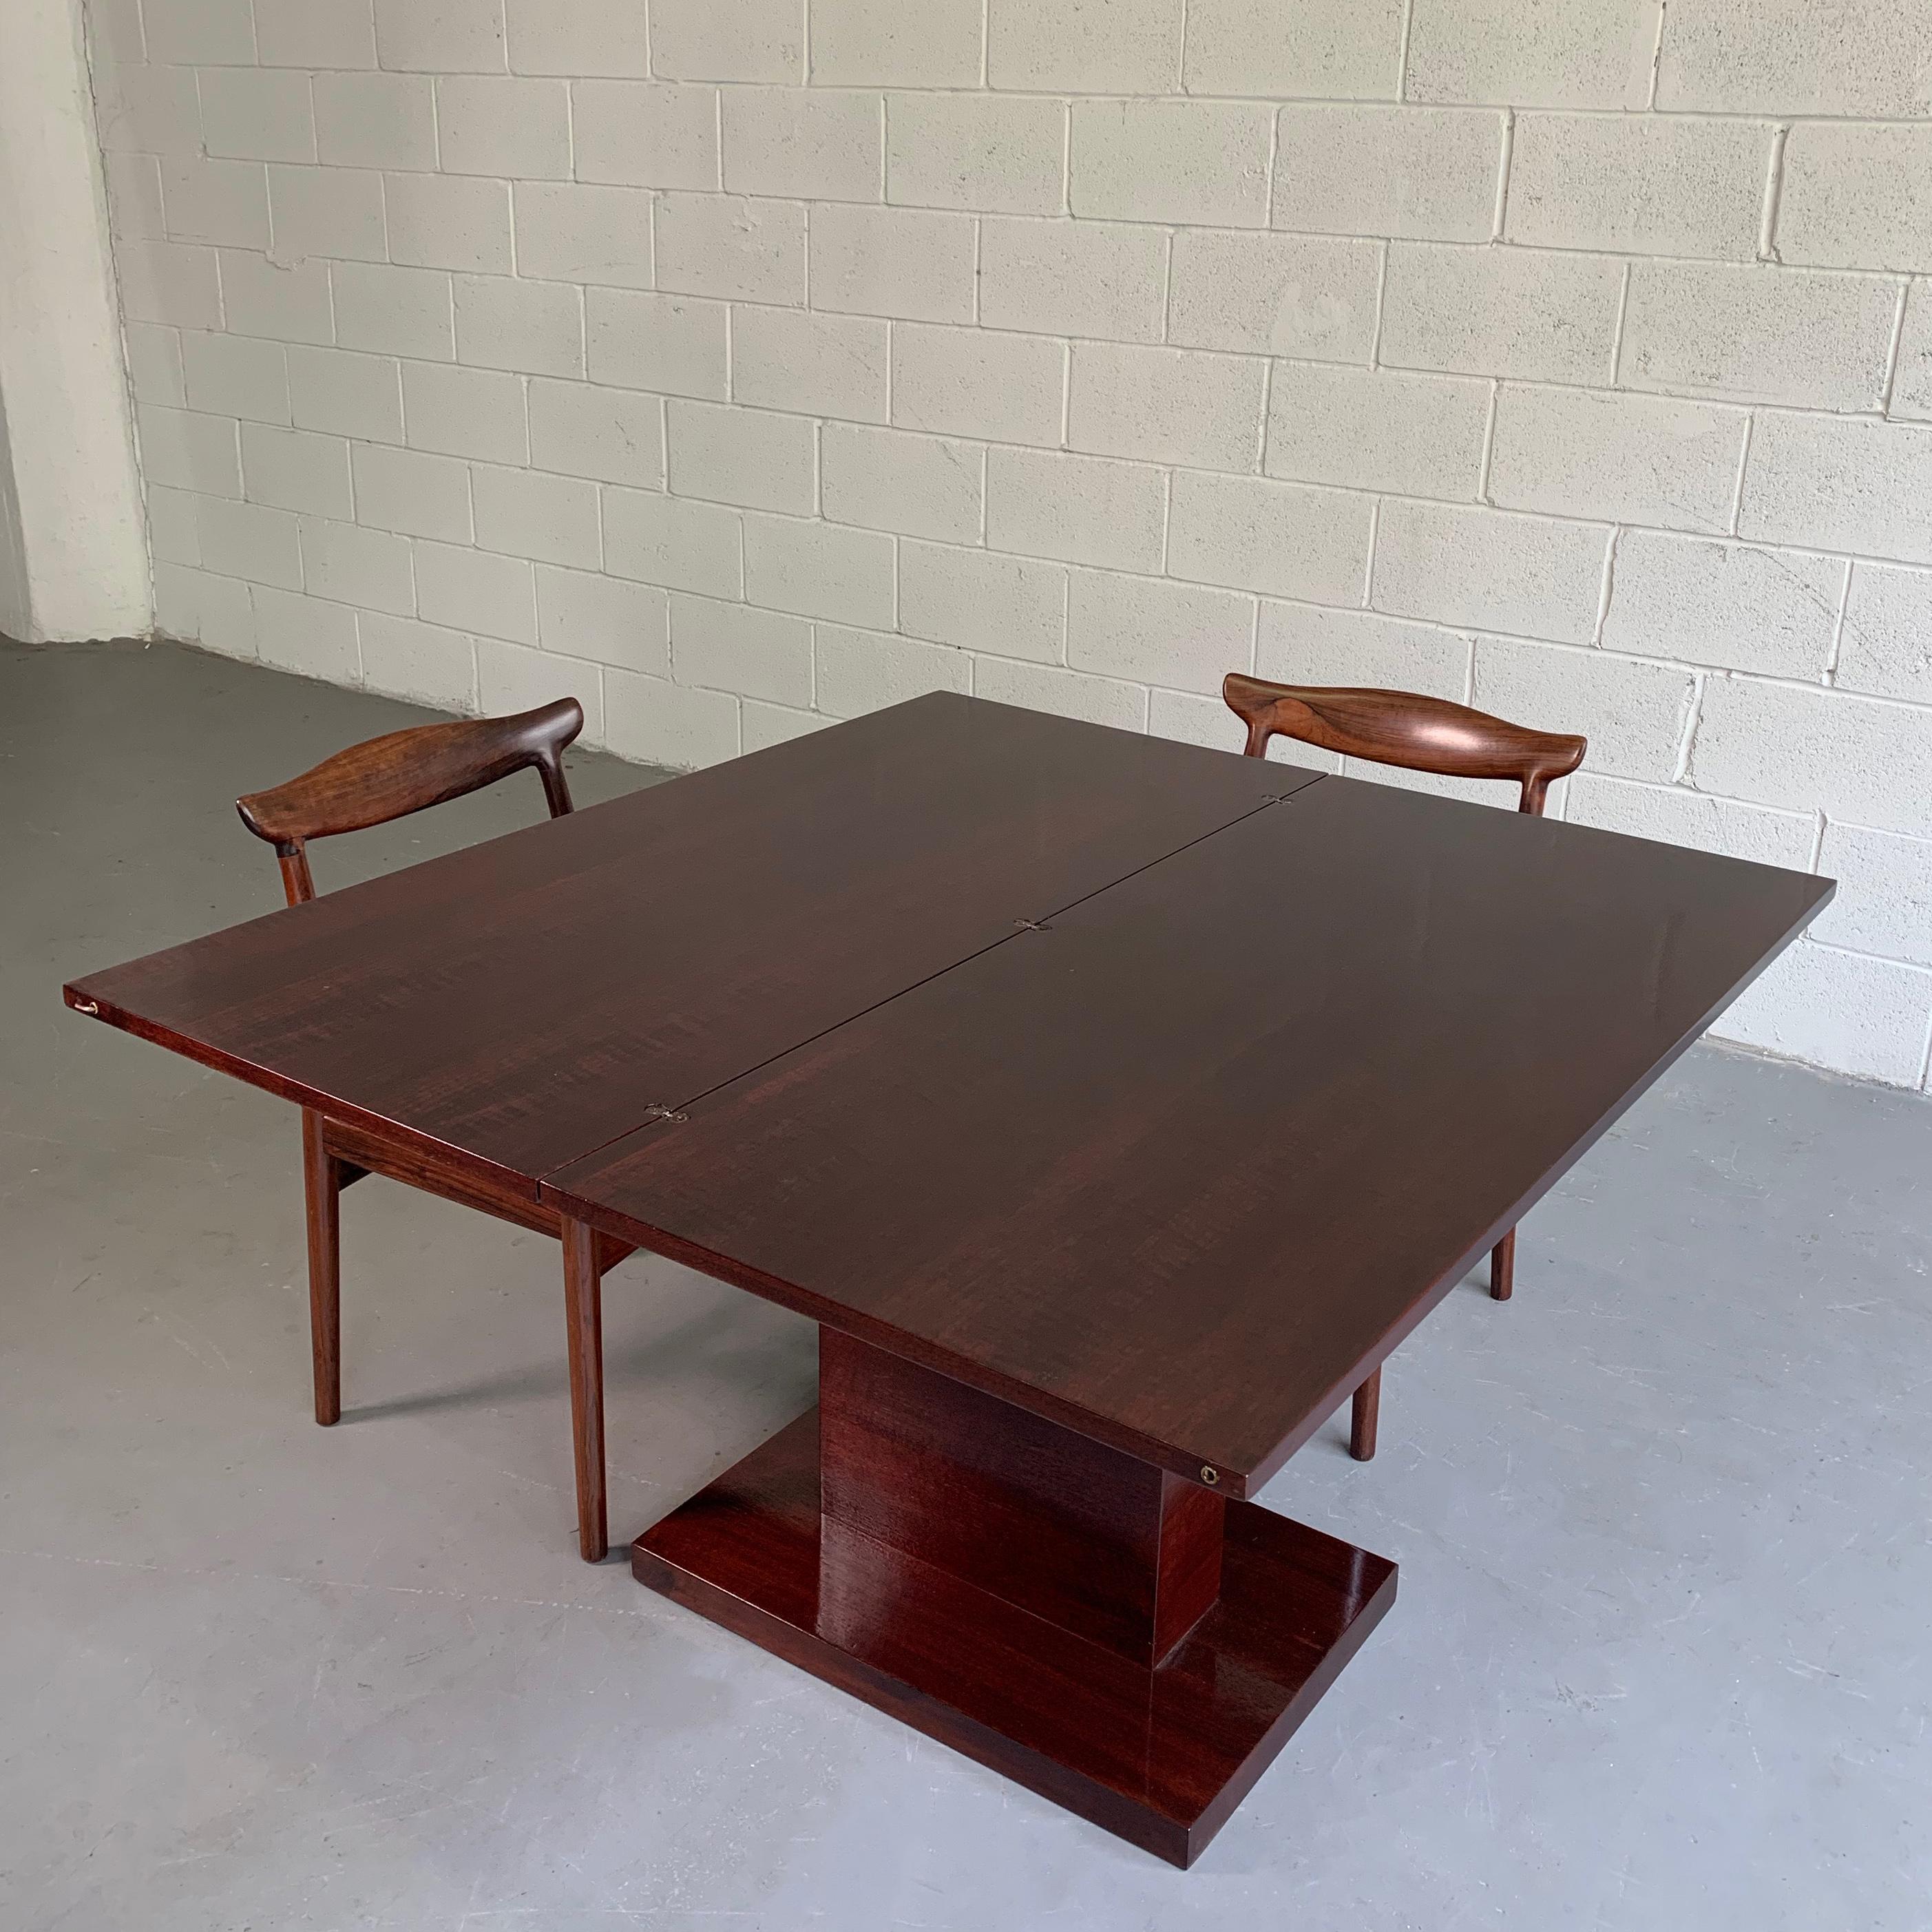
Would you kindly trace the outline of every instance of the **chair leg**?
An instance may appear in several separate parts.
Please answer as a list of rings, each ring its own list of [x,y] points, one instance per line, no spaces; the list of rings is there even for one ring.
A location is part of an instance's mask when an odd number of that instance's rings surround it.
[[[1491,1296],[1496,1300],[1510,1300],[1513,1292],[1516,1234],[1513,1228],[1492,1251]]]
[[[339,1303],[340,1247],[340,1165],[326,1148],[322,1118],[312,1110],[302,1110],[302,1128],[315,1415],[317,1424],[327,1426],[338,1422],[340,1411]]]
[[[608,1549],[601,1329],[601,1279],[596,1233],[587,1224],[565,1216],[561,1226],[580,1554],[586,1562],[602,1562]]]
[[[1379,1366],[1355,1390],[1352,1400],[1349,1453],[1354,1460],[1364,1462],[1373,1458],[1376,1448],[1382,1371]]]

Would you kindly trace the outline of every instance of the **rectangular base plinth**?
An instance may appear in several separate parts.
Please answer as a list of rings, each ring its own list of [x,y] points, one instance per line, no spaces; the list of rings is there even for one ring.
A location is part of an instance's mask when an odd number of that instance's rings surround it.
[[[1228,1503],[1220,1598],[1156,1669],[1145,1666],[820,1514],[818,1411],[812,1410],[635,1540],[632,1566],[638,1580],[1106,1828],[1181,1867],[1192,1863],[1394,1600],[1394,1564],[1243,1501]]]

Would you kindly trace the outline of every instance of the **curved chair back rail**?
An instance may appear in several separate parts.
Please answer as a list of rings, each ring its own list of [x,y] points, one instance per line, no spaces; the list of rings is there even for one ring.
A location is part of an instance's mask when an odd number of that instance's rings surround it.
[[[1520,811],[1540,814],[1550,783],[1577,770],[1588,748],[1583,736],[1536,730],[1449,700],[1416,694],[1372,688],[1291,686],[1233,673],[1223,681],[1223,699],[1247,726],[1246,755],[1262,756],[1270,737],[1280,734],[1340,754],[1446,776],[1511,781],[1520,785]]]
[[[307,840],[377,826],[478,790],[528,766],[538,770],[552,818],[572,809],[561,754],[581,730],[584,716],[578,700],[566,698],[520,714],[410,728],[348,748],[278,787],[239,798],[237,809],[248,829],[276,848],[290,904],[301,903],[315,896],[304,848]]]

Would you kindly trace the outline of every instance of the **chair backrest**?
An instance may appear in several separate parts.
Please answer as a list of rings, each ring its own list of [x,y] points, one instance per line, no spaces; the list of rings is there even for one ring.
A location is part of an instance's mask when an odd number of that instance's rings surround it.
[[[276,849],[290,904],[303,902],[316,896],[304,846],[309,839],[375,826],[479,789],[526,766],[538,770],[552,818],[572,810],[561,753],[582,730],[584,712],[575,698],[565,698],[527,712],[502,718],[464,720],[405,729],[348,748],[282,785],[238,799],[237,808],[245,826]]]
[[[1223,699],[1248,727],[1245,755],[1262,757],[1270,737],[1279,734],[1340,754],[1445,776],[1511,781],[1520,786],[1520,812],[1540,814],[1550,783],[1577,770],[1588,748],[1584,736],[1532,730],[1458,704],[1423,694],[1372,688],[1290,686],[1232,673],[1224,680]]]

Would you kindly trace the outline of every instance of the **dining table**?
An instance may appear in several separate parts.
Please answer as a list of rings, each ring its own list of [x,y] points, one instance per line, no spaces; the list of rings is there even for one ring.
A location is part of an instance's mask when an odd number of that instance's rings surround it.
[[[922,696],[74,980],[66,1004],[459,1175],[482,1205],[522,1203],[560,1217],[565,1241],[648,1250],[806,1316],[818,1325],[818,1402],[631,1544],[637,1581],[1174,1864],[1196,1859],[1395,1601],[1396,1564],[1268,1508],[1257,1493],[1472,1268],[1803,929],[1833,890],[1813,875],[941,692]],[[574,1361],[582,1520],[602,1531],[603,1393],[596,1361]],[[1508,1322],[1508,1305],[1483,1303],[1457,1318]],[[1527,1286],[1562,1294],[1556,1266]]]

